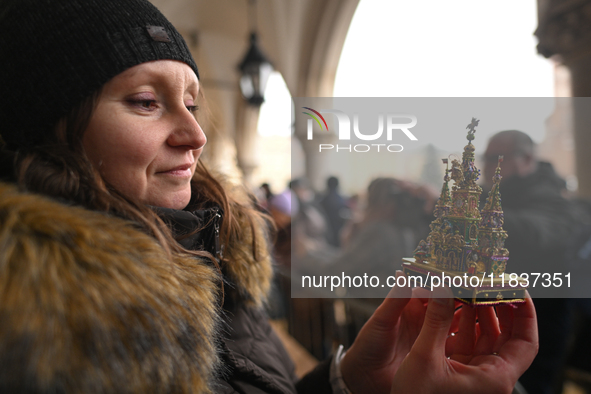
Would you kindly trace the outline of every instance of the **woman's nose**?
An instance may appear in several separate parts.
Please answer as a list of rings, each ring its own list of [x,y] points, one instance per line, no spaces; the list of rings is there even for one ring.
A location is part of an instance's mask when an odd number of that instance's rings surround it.
[[[167,143],[173,147],[185,147],[188,149],[194,150],[201,149],[206,144],[207,140],[206,136],[198,122],[192,113],[185,109],[181,113],[174,116],[174,130],[170,133]]]

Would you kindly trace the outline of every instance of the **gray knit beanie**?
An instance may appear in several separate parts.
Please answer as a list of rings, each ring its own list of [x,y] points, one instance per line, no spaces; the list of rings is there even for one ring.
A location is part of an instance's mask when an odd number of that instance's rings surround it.
[[[189,65],[199,78],[197,67],[183,38],[158,9],[146,0],[1,0],[0,5],[0,109],[0,136],[12,148],[32,147],[41,142],[44,136],[51,132],[57,121],[112,78],[130,67],[153,60],[168,59],[182,61]]]

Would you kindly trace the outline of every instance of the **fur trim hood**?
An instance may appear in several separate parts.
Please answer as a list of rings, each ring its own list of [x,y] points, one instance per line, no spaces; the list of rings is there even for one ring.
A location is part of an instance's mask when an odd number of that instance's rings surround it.
[[[103,214],[61,204],[40,196],[18,192],[14,186],[0,184],[0,392],[79,392],[88,393],[209,392],[218,360],[216,344],[218,321],[220,315],[218,295],[220,279],[216,270],[204,261],[184,256],[168,256],[154,239],[137,230],[131,223]],[[256,264],[239,248],[230,252],[230,258],[236,259],[238,268],[229,270],[239,289],[257,301],[263,298],[264,286],[251,286],[253,279],[248,273]],[[260,275],[268,274],[264,267]]]

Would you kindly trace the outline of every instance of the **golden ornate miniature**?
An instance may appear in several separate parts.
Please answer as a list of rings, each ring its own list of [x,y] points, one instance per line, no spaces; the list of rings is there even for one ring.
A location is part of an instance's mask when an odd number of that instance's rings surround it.
[[[461,163],[455,159],[451,161],[451,169],[446,168],[442,190],[434,210],[435,219],[430,226],[430,232],[426,240],[421,240],[414,253],[414,259],[408,258],[403,260],[403,270],[408,275],[419,275],[425,288],[446,285],[451,288],[457,298],[466,303],[478,305],[523,302],[527,285],[518,277],[505,274],[509,252],[504,246],[507,234],[502,227],[504,222],[501,200],[500,189],[502,156],[499,157],[498,165],[493,180],[493,185],[482,211],[478,210],[482,189],[476,182],[481,174],[475,165],[475,149],[472,143],[479,120],[473,118],[468,127],[467,144],[464,148]],[[449,180],[455,181],[450,192]],[[448,159],[443,159],[444,164],[448,165]]]

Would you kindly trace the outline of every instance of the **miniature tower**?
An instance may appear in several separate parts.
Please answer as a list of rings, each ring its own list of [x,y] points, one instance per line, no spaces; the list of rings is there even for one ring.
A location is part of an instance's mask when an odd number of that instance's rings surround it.
[[[479,199],[482,189],[476,183],[480,174],[474,163],[474,147],[471,142],[474,138],[475,129],[479,121],[473,118],[471,123],[467,126],[469,130],[467,137],[469,143],[464,148],[461,164],[458,160],[452,160],[451,178],[454,182],[451,193],[450,205],[446,201],[448,197],[443,192],[448,189],[446,178],[443,188],[442,194],[437,204],[435,214],[437,218],[431,225],[431,232],[427,240],[430,247],[430,259],[438,269],[460,272],[467,272],[469,268],[469,263],[476,260],[478,241],[478,230],[481,217],[478,207]],[[450,209],[444,209],[447,204]]]
[[[482,218],[479,230],[479,243],[478,252],[480,257],[476,267],[476,272],[481,273],[492,274],[497,277],[505,272],[509,252],[504,246],[507,235],[502,226],[504,222],[504,217],[501,205],[500,186],[501,177],[500,172],[500,165],[503,160],[503,156],[500,156],[493,180],[493,185],[481,214]]]
[[[434,216],[437,218],[441,218],[445,216],[448,216],[451,209],[451,197],[449,189],[449,183],[450,179],[449,173],[450,171],[448,167],[448,159],[442,159],[443,163],[446,164],[446,169],[444,178],[444,182],[441,193],[434,210]]]
[[[441,193],[433,211],[435,218],[428,227],[432,230],[427,238],[427,241],[421,240],[414,252],[415,260],[419,262],[431,261],[434,254],[434,246],[441,237],[440,233],[446,216],[448,216],[451,209],[451,196],[449,191],[450,171],[447,158],[442,160],[445,165],[445,175],[443,178],[443,186],[441,189]]]
[[[508,234],[502,228],[504,220],[500,194],[501,168],[502,157],[500,157],[493,180],[493,186],[481,212],[478,206],[482,190],[476,183],[480,174],[474,163],[475,156],[472,141],[479,121],[472,117],[472,121],[468,126],[468,143],[464,148],[462,162],[452,159],[451,168],[446,168],[441,194],[434,210],[435,219],[431,222],[429,235],[426,240],[421,240],[414,254],[414,259],[403,259],[403,271],[407,274],[424,281],[423,287],[440,286],[446,277],[454,279],[452,289],[455,298],[472,305],[495,305],[501,303],[520,303],[525,301],[528,284],[525,279],[512,279],[511,285],[507,286],[510,277],[505,272],[509,251],[503,246]],[[454,181],[451,192],[449,186],[450,179]],[[442,279],[436,283],[435,277]]]
[[[444,222],[444,218],[448,216],[451,209],[451,197],[449,187],[450,175],[449,177],[448,158],[442,159],[442,160],[446,167],[443,185],[440,196],[435,206],[434,211],[435,220],[430,225],[431,231],[427,240],[421,240],[414,252],[414,257],[417,262],[422,262],[431,260],[432,254],[434,250],[433,245],[435,244],[435,240],[440,238],[439,234]]]

